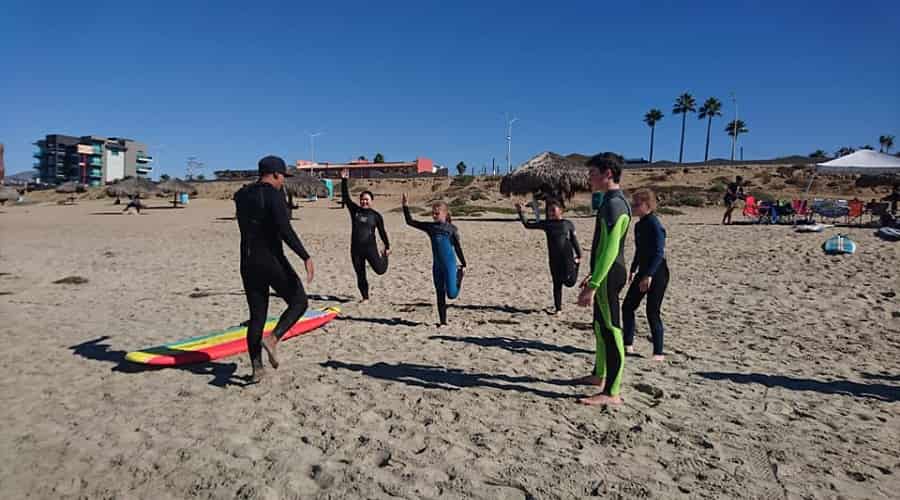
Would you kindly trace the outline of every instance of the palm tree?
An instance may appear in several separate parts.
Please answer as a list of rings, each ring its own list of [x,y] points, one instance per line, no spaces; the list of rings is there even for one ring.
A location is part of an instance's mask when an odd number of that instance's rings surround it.
[[[746,127],[746,124],[742,121],[744,120],[733,120],[726,126],[725,130],[728,135],[735,138],[735,143],[737,140],[737,136],[750,132]]]
[[[711,97],[707,99],[699,110],[698,119],[708,118],[708,122],[704,162],[708,161],[708,155],[710,139],[711,122],[714,117],[721,116],[722,103],[716,97]]]
[[[843,147],[842,147],[836,151],[835,156],[837,158],[851,154],[855,152],[856,151],[854,148],[845,146]]]
[[[889,153],[890,149],[894,146],[894,135],[884,135],[879,137],[879,142],[881,146],[880,152]]]
[[[686,122],[686,117],[688,113],[696,111],[694,97],[689,93],[686,92],[677,98],[674,106],[673,107],[673,114],[682,114],[683,116],[681,139],[679,158],[679,163],[683,163],[683,152],[685,132]]]
[[[653,161],[654,139],[655,133],[655,125],[662,119],[664,115],[659,109],[653,108],[646,113],[643,120],[651,129],[650,147],[649,162],[652,163]]]
[[[810,154],[809,157],[812,158],[823,158],[827,156],[827,154],[824,150],[818,149],[817,150]]]

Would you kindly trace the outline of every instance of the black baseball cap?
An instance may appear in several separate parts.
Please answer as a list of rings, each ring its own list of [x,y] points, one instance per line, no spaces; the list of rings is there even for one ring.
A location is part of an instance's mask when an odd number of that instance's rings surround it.
[[[258,170],[260,175],[278,173],[286,177],[291,177],[294,175],[289,173],[288,174],[286,165],[283,159],[272,154],[261,159],[258,163]]]

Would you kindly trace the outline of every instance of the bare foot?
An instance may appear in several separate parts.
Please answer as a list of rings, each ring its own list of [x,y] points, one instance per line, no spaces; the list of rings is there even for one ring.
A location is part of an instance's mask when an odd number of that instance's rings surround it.
[[[578,399],[577,403],[590,406],[605,405],[613,406],[622,404],[622,398],[619,396],[609,396],[601,393],[593,396]]]
[[[265,369],[261,368],[254,368],[252,374],[250,378],[249,384],[257,384],[261,382],[265,377]]]
[[[656,361],[658,362],[666,360],[664,355],[654,355],[652,359],[654,360],[652,361]]]
[[[359,301],[359,304],[367,304],[369,303],[369,299],[368,298],[364,298]]]
[[[569,385],[586,385],[599,387],[601,390],[605,385],[605,378],[598,377],[594,375],[587,375],[587,376],[576,378],[569,381]]]
[[[263,338],[262,343],[263,347],[267,354],[270,363],[273,368],[277,369],[279,365],[277,358],[277,345],[279,341],[274,335],[270,335]]]

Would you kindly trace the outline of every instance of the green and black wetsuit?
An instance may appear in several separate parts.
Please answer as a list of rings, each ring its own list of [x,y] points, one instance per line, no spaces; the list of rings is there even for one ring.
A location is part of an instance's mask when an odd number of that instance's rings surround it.
[[[627,268],[624,258],[624,245],[631,218],[631,208],[620,189],[606,192],[598,211],[591,253],[591,275],[588,286],[595,290],[593,314],[593,327],[596,338],[596,355],[595,376],[607,379],[603,394],[615,396],[620,392],[625,356],[620,317],[619,295],[627,280]]]

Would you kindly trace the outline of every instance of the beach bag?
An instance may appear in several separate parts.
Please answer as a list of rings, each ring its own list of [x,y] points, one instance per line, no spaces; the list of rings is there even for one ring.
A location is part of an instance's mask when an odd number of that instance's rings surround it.
[[[876,235],[885,240],[890,241],[900,241],[900,229],[898,229],[887,227],[881,227],[876,233]]]
[[[856,250],[857,246],[855,242],[846,235],[839,234],[827,239],[822,246],[824,252],[829,255],[853,254]]]

